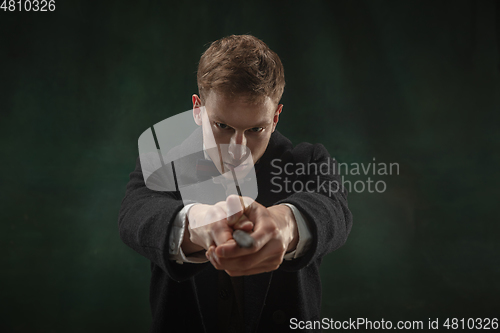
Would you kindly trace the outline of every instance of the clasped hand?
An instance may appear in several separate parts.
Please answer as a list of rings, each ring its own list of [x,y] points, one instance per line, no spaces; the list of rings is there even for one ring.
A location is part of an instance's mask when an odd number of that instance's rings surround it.
[[[267,208],[247,197],[242,197],[246,207],[242,210],[240,197],[231,194],[226,200],[213,205],[198,204],[190,208],[188,215],[188,232],[183,241],[183,250],[190,249],[190,252],[206,250],[206,256],[217,270],[224,270],[231,276],[251,275],[276,270],[280,265],[286,252],[294,250],[298,241],[298,233],[295,219],[290,208],[284,205],[278,205]],[[242,230],[249,233],[254,239],[254,245],[250,248],[240,248],[232,236],[233,230]],[[203,225],[207,219],[214,222]],[[202,225],[198,227],[191,226]]]

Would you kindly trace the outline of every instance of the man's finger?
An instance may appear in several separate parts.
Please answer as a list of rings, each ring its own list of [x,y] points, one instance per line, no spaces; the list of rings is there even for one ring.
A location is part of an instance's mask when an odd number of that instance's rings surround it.
[[[225,270],[234,271],[241,271],[243,272],[256,269],[260,269],[264,272],[270,270],[265,270],[272,266],[277,267],[282,263],[283,259],[284,253],[280,247],[279,242],[269,242],[260,252],[234,258],[225,258],[216,256],[218,261],[219,266]]]
[[[254,223],[249,220],[245,215],[242,215],[238,221],[233,225],[233,229],[236,230],[242,230],[246,232],[250,232],[253,230],[254,224]]]
[[[225,243],[229,240],[233,239],[232,233],[233,229],[229,227],[225,226],[225,227],[221,226],[221,227],[212,228],[211,230],[212,238],[217,246],[221,245]]]

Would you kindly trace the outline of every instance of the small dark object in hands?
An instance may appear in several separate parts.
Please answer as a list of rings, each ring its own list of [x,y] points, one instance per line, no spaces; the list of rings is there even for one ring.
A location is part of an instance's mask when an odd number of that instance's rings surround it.
[[[254,244],[254,239],[247,233],[241,230],[237,230],[233,232],[233,237],[238,245],[243,248],[251,248]]]

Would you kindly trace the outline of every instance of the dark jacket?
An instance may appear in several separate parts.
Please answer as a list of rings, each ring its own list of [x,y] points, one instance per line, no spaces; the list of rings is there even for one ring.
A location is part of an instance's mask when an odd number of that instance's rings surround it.
[[[271,332],[289,331],[290,319],[305,320],[320,320],[321,288],[319,268],[324,255],[340,247],[345,243],[352,226],[352,217],[347,204],[347,192],[339,189],[340,177],[334,174],[336,163],[321,144],[301,143],[294,148],[291,142],[276,130],[271,136],[266,152],[255,166],[259,193],[256,201],[267,207],[285,202],[295,205],[306,219],[313,238],[309,250],[300,258],[283,261],[279,269],[273,272],[243,277],[245,332]],[[151,332],[174,331],[173,327],[179,327],[184,332],[220,332],[220,310],[228,307],[224,302],[231,302],[231,280],[223,277],[209,262],[201,264],[179,263],[169,260],[168,236],[176,215],[184,207],[179,192],[159,192],[150,190],[145,186],[139,158],[135,170],[131,173],[119,214],[119,229],[122,240],[133,249],[150,260],[152,273],[150,289],[150,300],[153,318]],[[295,182],[306,184],[310,180],[308,191],[295,193],[285,191],[284,176],[288,177],[288,191]],[[287,171],[293,175],[275,175],[282,168],[290,162]],[[309,174],[298,169],[300,165],[309,167]],[[314,172],[313,164],[325,168]],[[300,190],[301,185],[297,183],[295,189]],[[330,172],[325,172],[328,163]],[[277,192],[279,183],[282,190]]]

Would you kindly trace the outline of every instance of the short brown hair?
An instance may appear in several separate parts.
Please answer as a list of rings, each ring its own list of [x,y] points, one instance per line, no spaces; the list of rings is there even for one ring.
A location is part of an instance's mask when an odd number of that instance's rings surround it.
[[[262,40],[250,35],[230,35],[212,43],[208,49],[202,55],[199,64],[197,74],[197,81],[200,96],[203,104],[211,89],[230,98],[242,96],[248,98],[249,101],[254,101],[266,96],[270,97],[276,104],[280,101],[285,86],[284,71],[280,58]]]

